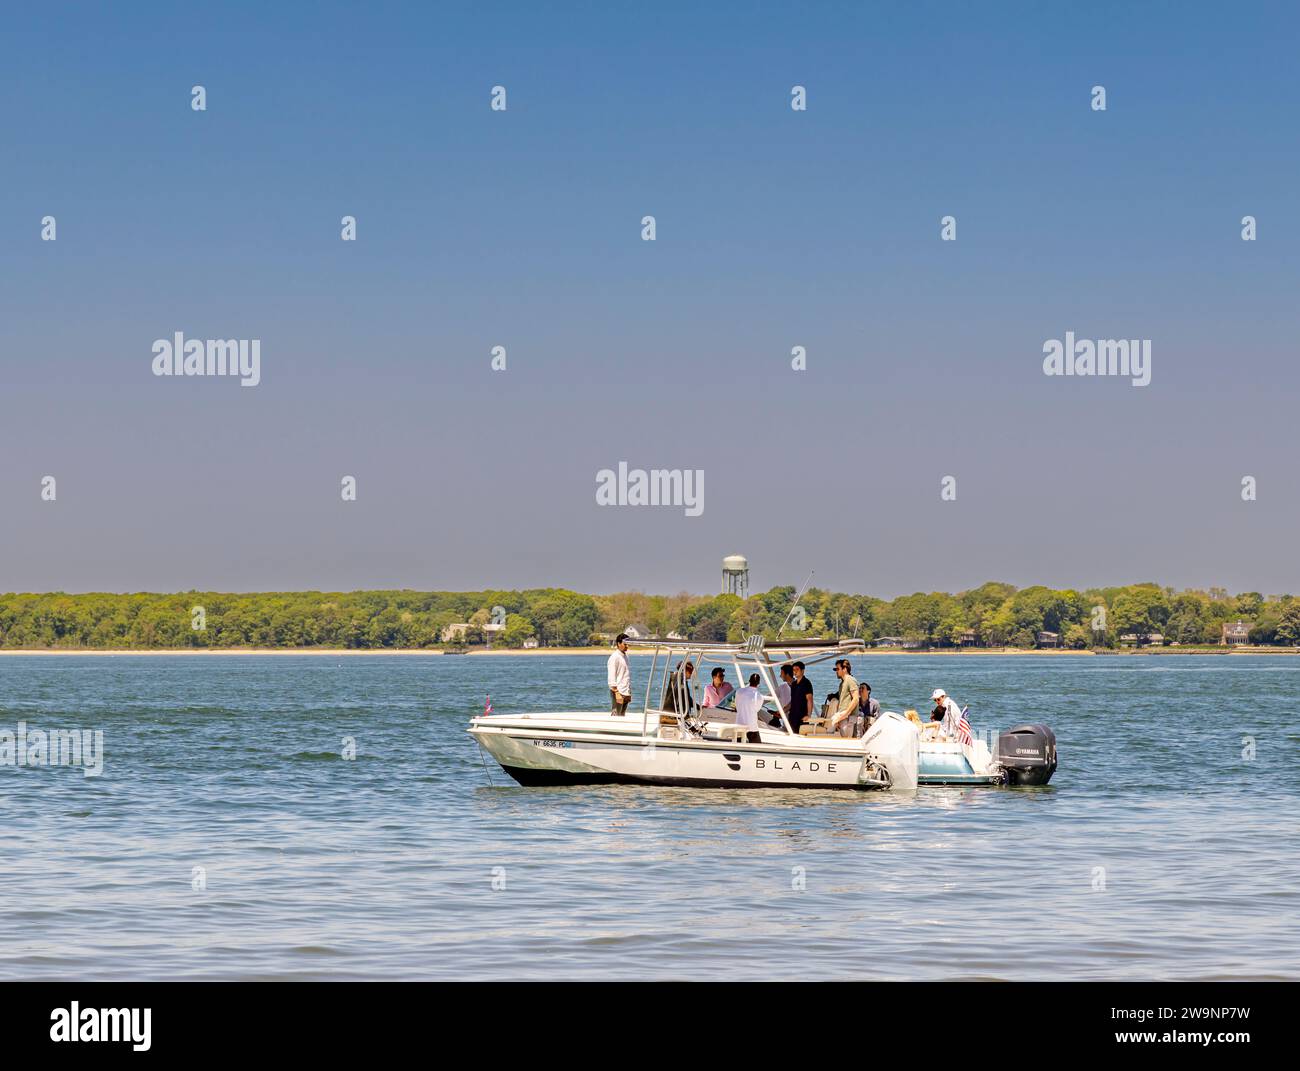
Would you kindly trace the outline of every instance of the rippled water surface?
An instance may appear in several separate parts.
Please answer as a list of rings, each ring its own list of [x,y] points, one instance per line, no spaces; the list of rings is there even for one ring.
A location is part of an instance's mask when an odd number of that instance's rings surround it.
[[[102,777],[88,778],[75,768],[0,768],[0,978],[1250,978],[1300,975],[1300,659],[1286,657],[1113,657],[881,656],[857,667],[886,708],[919,707],[936,684],[970,705],[976,730],[1043,719],[1057,730],[1062,766],[1047,789],[929,788],[912,795],[617,787],[521,789],[483,758],[464,728],[490,691],[496,711],[598,708],[604,703],[604,657],[387,656],[51,657],[0,657],[0,729],[101,728],[107,753]],[[814,674],[819,696],[832,687],[830,671]],[[343,738],[355,738],[356,760],[342,759]],[[633,660],[634,677],[643,683],[648,661]]]

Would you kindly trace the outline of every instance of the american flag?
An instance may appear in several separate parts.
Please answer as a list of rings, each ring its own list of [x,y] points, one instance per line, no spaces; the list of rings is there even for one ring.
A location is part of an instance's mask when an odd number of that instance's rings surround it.
[[[492,712],[492,707],[490,698],[490,694],[486,698],[485,704],[484,715],[490,715]]]
[[[958,739],[965,745],[969,746],[973,745],[973,738],[970,730],[970,726],[966,716],[969,706],[962,708],[957,722],[956,729]]]

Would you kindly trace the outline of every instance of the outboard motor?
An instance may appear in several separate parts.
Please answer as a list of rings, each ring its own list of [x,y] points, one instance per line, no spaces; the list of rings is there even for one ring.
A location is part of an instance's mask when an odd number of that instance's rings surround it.
[[[919,764],[919,735],[916,727],[911,721],[892,711],[883,711],[872,724],[864,736],[864,773],[868,763],[875,763],[884,768],[888,776],[889,787],[895,790],[910,791],[917,789]]]
[[[1030,786],[1047,784],[1057,767],[1056,739],[1053,731],[1045,725],[1037,724],[1016,727],[1000,734],[993,758],[995,763],[1004,769],[1007,785]]]

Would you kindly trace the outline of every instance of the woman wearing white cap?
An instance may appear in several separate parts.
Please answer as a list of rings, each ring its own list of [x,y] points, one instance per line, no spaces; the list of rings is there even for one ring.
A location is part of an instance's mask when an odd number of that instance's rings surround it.
[[[941,730],[943,735],[954,738],[957,734],[957,725],[961,710],[942,688],[936,688],[931,697],[935,704],[930,721],[942,721]]]

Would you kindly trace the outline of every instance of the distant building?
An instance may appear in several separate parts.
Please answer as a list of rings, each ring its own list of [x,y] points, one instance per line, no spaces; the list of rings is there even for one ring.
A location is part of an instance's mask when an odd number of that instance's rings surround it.
[[[471,625],[466,622],[448,624],[442,629],[440,637],[441,642],[446,643],[464,641]]]
[[[1222,633],[1220,645],[1240,645],[1249,643],[1249,625],[1241,620],[1233,623],[1225,623],[1222,627]]]
[[[497,635],[504,632],[506,627],[504,623],[496,623],[488,622],[480,626],[486,641],[490,644]]]
[[[901,646],[905,649],[924,649],[927,645],[926,641],[921,639],[904,639]]]
[[[1128,646],[1163,645],[1164,641],[1163,634],[1156,632],[1147,634],[1125,633],[1119,637],[1121,646]]]
[[[1060,634],[1053,631],[1039,631],[1036,635],[1036,643],[1039,648],[1056,648],[1060,646]]]
[[[687,637],[674,630],[667,633],[666,640],[685,641]]]
[[[879,648],[898,648],[903,646],[903,640],[899,637],[880,637],[875,640],[875,646]]]
[[[623,630],[629,639],[638,640],[643,640],[651,638],[652,634],[648,627],[642,624],[629,624]]]
[[[972,628],[967,628],[960,633],[958,639],[959,645],[963,647],[975,646],[977,639],[976,629]]]

